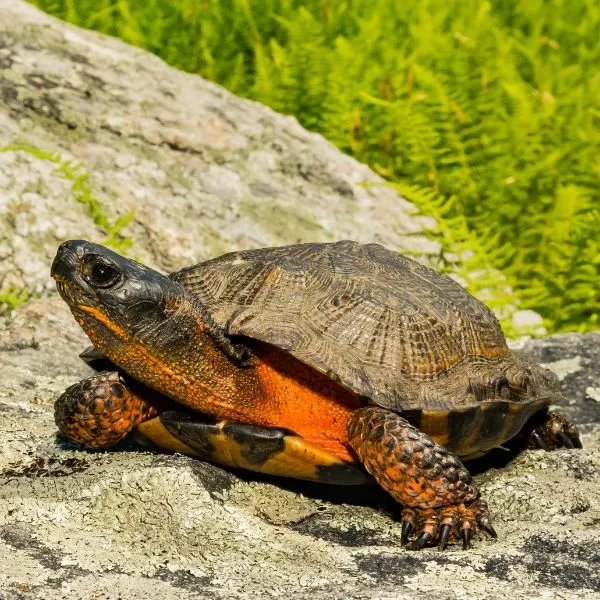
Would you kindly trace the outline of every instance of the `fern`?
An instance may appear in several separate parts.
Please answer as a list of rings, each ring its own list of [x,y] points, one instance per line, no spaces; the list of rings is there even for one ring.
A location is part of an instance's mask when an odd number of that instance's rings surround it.
[[[386,177],[421,208],[441,222],[437,235],[450,253],[469,258],[460,268],[463,275],[502,272],[520,296],[522,306],[542,313],[550,330],[587,330],[599,327],[600,312],[599,217],[600,204],[599,121],[600,8],[594,0],[550,0],[543,2],[464,0],[196,0],[35,0],[36,4],[61,18],[114,35],[156,53],[175,66],[210,78],[234,91],[296,116],[303,125],[318,132]],[[506,303],[501,284],[489,284],[490,303]],[[483,291],[483,280],[475,278],[470,288]]]

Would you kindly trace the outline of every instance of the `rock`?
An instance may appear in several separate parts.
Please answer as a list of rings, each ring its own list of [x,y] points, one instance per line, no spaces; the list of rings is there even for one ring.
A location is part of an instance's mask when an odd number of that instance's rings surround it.
[[[543,324],[543,319],[540,314],[532,310],[518,310],[512,314],[512,324],[516,331],[522,332],[522,335],[528,334],[537,336],[546,334],[547,332]]]
[[[479,539],[468,554],[453,546],[443,555],[432,549],[413,554],[401,549],[397,506],[378,487],[335,488],[228,471],[180,456],[154,453],[127,442],[105,454],[82,451],[56,435],[51,405],[67,386],[90,372],[76,356],[88,343],[64,304],[53,295],[48,269],[58,242],[74,237],[133,244],[131,254],[165,271],[233,249],[293,242],[352,238],[418,253],[423,259],[440,251],[423,233],[435,224],[385,186],[376,175],[291,119],[234,96],[217,86],[169,68],[158,59],[115,40],[59,23],[20,0],[3,0],[0,15],[0,294],[23,288],[38,296],[0,321],[0,598],[126,598],[365,598],[426,599],[566,597],[591,599],[600,587],[597,539],[600,522],[599,334],[557,336],[525,343],[528,350],[562,376],[564,411],[582,424],[584,451],[526,452],[513,459],[472,465],[496,519],[499,541]]]
[[[88,343],[65,306],[59,299],[42,299],[25,304],[0,323],[0,523],[0,598],[121,598],[125,599],[294,597],[300,599],[343,598],[446,599],[511,597],[515,599],[537,597],[593,598],[600,586],[600,551],[597,544],[600,519],[600,408],[597,401],[585,399],[585,388],[600,385],[597,358],[600,334],[560,335],[528,343],[528,349],[551,366],[561,359],[578,366],[562,372],[567,411],[584,419],[584,451],[524,452],[502,468],[478,467],[477,480],[493,511],[499,540],[477,539],[471,552],[463,552],[453,545],[442,554],[433,549],[414,553],[401,549],[397,505],[378,487],[349,488],[321,486],[224,470],[181,456],[152,453],[126,441],[111,452],[83,452],[56,435],[51,403],[69,384],[90,373],[76,355]]]
[[[423,234],[436,223],[398,195],[367,167],[344,155],[320,136],[306,131],[291,117],[280,115],[257,103],[237,98],[219,86],[169,67],[156,57],[108,37],[59,22],[20,0],[4,0],[0,12],[0,258],[2,265],[0,293],[22,288],[39,295],[54,289],[47,270],[58,244],[68,238],[83,238],[102,243],[110,234],[118,244],[123,235],[133,243],[132,254],[147,264],[168,271],[233,250],[307,241],[331,241],[347,238],[377,243],[423,256],[439,254],[440,246]],[[133,219],[121,227],[118,219]]]
[[[600,421],[600,403],[595,391],[599,389],[600,373],[600,331],[583,334],[570,333],[543,338],[527,340],[519,345],[521,349],[546,367],[551,369],[558,375],[565,398],[561,411],[567,418],[577,423],[583,431],[593,430]]]

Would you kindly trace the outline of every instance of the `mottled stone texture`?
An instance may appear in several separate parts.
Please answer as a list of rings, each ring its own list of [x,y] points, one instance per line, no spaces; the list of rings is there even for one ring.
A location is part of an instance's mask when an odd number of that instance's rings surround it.
[[[165,271],[233,249],[298,242],[351,238],[416,252],[425,257],[440,250],[422,234],[432,223],[381,183],[377,176],[289,118],[233,96],[217,86],[169,68],[156,58],[113,40],[57,22],[18,0],[0,0],[0,291],[24,288],[41,295],[0,321],[0,599],[168,599],[285,597],[298,599],[377,598],[417,599],[599,597],[600,440],[600,334],[556,336],[526,344],[539,359],[560,373],[567,398],[564,411],[582,424],[585,451],[527,452],[510,461],[504,454],[476,467],[482,474],[475,476],[494,513],[498,542],[478,540],[468,554],[452,546],[443,555],[431,549],[413,554],[400,548],[399,508],[379,488],[335,488],[229,472],[183,457],[154,454],[127,442],[109,453],[83,452],[56,436],[51,404],[62,391],[89,371],[76,355],[87,343],[62,301],[46,297],[53,287],[47,273],[58,242],[70,237],[103,241],[111,222],[134,211],[134,219],[122,232],[133,240],[132,255]],[[84,171],[90,174],[86,182],[76,178]],[[80,171],[66,161],[82,162]]]

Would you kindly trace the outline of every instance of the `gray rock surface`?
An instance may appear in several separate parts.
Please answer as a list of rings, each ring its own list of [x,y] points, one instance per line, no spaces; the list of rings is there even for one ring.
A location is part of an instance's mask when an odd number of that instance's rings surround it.
[[[591,333],[583,336],[572,333],[541,339],[533,339],[513,344],[514,349],[521,349],[543,365],[555,371],[562,383],[566,400],[560,411],[568,418],[577,423],[583,431],[594,429],[600,420],[600,333]]]
[[[478,539],[469,553],[452,546],[442,554],[433,549],[414,553],[401,549],[397,506],[377,487],[339,488],[230,472],[184,457],[152,453],[127,442],[105,454],[80,451],[56,434],[51,403],[66,386],[89,372],[76,355],[87,342],[64,304],[56,298],[28,302],[0,323],[0,515],[0,598],[126,598],[267,598],[272,596],[302,598],[417,598],[458,600],[464,598],[600,598],[600,552],[597,541],[600,530],[600,403],[587,395],[586,389],[599,384],[598,357],[600,334],[552,336],[526,345],[561,375],[567,410],[583,423],[584,451],[524,452],[507,464],[477,465],[477,479],[492,509],[499,540]]]

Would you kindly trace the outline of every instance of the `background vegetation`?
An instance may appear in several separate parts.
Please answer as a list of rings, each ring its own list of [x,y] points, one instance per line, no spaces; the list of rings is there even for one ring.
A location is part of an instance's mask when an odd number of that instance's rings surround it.
[[[471,273],[485,273],[488,266],[498,267],[517,290],[524,306],[540,312],[551,331],[598,329],[600,316],[600,4],[595,0],[506,0],[491,3],[479,0],[144,0],[34,0],[37,5],[60,18],[113,35],[154,52],[173,65],[221,83],[237,94],[249,97],[296,116],[305,127],[318,132],[386,177],[409,199],[440,220],[438,235],[448,250],[459,254]],[[490,283],[474,276],[468,283],[476,292]]]

